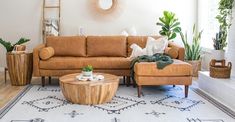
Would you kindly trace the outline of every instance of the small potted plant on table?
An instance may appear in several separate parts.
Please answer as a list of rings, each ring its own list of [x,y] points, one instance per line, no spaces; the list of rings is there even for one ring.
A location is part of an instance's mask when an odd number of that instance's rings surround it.
[[[82,68],[82,73],[83,77],[92,77],[93,73],[93,67],[90,65],[87,66]]]

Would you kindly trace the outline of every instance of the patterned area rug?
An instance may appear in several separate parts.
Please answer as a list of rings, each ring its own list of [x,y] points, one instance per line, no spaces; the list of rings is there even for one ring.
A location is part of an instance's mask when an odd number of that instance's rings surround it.
[[[65,99],[62,94],[59,86],[49,86],[43,87],[36,85],[32,85],[26,89],[13,101],[7,106],[0,111],[0,122],[235,122],[235,119],[222,111],[218,108],[196,93],[190,89],[188,98],[184,98],[184,89],[180,87],[165,86],[163,87],[143,87],[144,96],[140,98],[137,97],[136,89],[131,87],[120,86],[118,90],[116,95],[111,102],[105,104],[99,105],[93,105],[89,106],[74,104],[72,104]]]

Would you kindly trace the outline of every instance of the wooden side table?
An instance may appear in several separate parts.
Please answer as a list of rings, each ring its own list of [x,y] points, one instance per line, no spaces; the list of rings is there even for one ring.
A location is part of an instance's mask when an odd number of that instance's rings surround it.
[[[33,64],[33,54],[31,53],[8,53],[6,54],[7,58],[7,65],[10,78],[11,82],[12,85],[17,86],[26,85],[30,83],[32,78]]]

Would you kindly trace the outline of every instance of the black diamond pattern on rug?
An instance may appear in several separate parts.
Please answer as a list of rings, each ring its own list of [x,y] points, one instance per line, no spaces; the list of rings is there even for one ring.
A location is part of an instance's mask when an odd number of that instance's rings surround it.
[[[39,112],[48,112],[49,110],[57,108],[65,105],[70,104],[70,103],[65,100],[58,98],[55,96],[48,96],[46,97],[30,101],[25,101],[21,104],[26,105],[28,105],[34,108],[38,109]]]
[[[108,114],[120,114],[122,110],[123,111],[126,110],[130,108],[135,107],[141,104],[141,105],[145,105],[147,103],[143,100],[139,101],[129,98],[127,98],[119,96],[115,96],[112,100],[111,102],[106,103],[102,105],[91,105],[92,107],[97,108],[102,110],[107,111]]]
[[[201,103],[202,104],[203,104],[205,103],[199,100],[193,100],[186,98],[182,98],[174,96],[168,95],[167,96],[159,100],[151,101],[150,100],[151,104],[158,104],[164,106],[173,108],[178,109],[181,111],[190,111],[191,108]]]

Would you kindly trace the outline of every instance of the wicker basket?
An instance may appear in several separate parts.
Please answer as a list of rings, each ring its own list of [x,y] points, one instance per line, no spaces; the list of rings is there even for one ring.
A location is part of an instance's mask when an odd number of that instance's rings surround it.
[[[214,78],[230,78],[231,71],[232,65],[232,63],[230,62],[228,62],[228,66],[225,66],[225,60],[217,61],[213,59],[212,61],[211,59],[210,66],[210,76]],[[217,63],[220,63],[220,65],[215,64]]]

